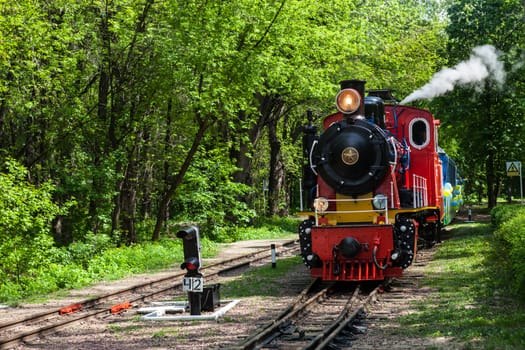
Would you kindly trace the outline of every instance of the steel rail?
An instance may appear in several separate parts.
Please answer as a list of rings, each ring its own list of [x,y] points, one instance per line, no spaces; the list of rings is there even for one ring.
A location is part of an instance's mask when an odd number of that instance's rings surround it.
[[[124,295],[136,293],[145,288],[152,288],[175,280],[179,281],[165,288],[160,288],[154,291],[147,292],[141,295],[134,297],[126,301],[131,303],[146,299],[166,292],[181,287],[182,283],[183,272],[179,272],[156,280],[139,284],[110,293],[100,297],[89,299],[74,304],[72,305],[79,306],[78,310],[87,313],[60,321],[55,324],[45,326],[10,336],[7,338],[0,339],[0,349],[9,349],[23,341],[27,341],[35,338],[39,336],[50,334],[63,329],[70,325],[79,321],[105,314],[111,313],[111,307],[101,305],[118,298],[122,298]],[[263,260],[271,256],[268,248],[260,249],[259,250],[216,262],[202,268],[201,271],[207,272],[207,277],[212,277],[217,276],[225,271],[230,271],[238,268],[243,267],[252,262]],[[49,311],[16,320],[12,322],[5,323],[0,325],[0,331],[5,332],[10,329],[23,325],[30,322],[46,321],[71,316],[61,316],[60,311],[64,308],[55,308]],[[279,253],[281,254],[297,250],[296,244],[298,240],[292,240],[284,242],[281,246],[288,249]],[[86,311],[99,306],[103,307],[93,311]],[[223,265],[231,265],[224,268]]]
[[[336,320],[335,320],[308,345],[302,348],[305,350],[319,350],[326,349],[330,343],[334,341],[337,336],[353,321],[365,310],[365,306],[369,304],[372,300],[376,298],[379,290],[382,286],[378,285],[365,299],[360,302],[358,308],[353,308],[353,305],[350,303]],[[350,300],[356,300],[359,289],[358,287]]]
[[[286,349],[290,346],[290,341],[294,342],[298,341],[304,343],[301,345],[291,345],[294,348],[300,348],[304,350],[319,350],[328,348],[328,345],[336,339],[340,333],[364,312],[365,306],[375,299],[379,290],[383,285],[379,285],[365,296],[360,296],[361,290],[360,286],[355,286],[351,296],[348,297],[338,313],[334,318],[322,324],[321,328],[313,333],[304,338],[304,330],[300,330],[296,326],[293,332],[299,332],[298,339],[287,339],[287,327],[294,328],[294,323],[298,324],[305,321],[312,322],[313,321],[316,326],[320,325],[313,319],[310,321],[311,315],[303,319],[307,314],[307,310],[314,310],[316,305],[324,300],[334,285],[326,286],[307,299],[307,295],[311,294],[313,290],[312,286],[319,284],[320,280],[314,280],[311,285],[304,289],[300,295],[284,311],[268,324],[259,329],[256,333],[243,340],[237,345],[229,346],[228,349],[233,350],[251,350],[262,349],[267,347],[280,348]],[[314,312],[314,315],[318,317],[320,315]],[[326,315],[329,320],[330,315]],[[308,343],[304,344],[305,339]]]
[[[280,314],[271,322],[262,328],[262,330],[244,340],[240,345],[228,349],[234,350],[239,349],[245,350],[249,350],[261,348],[275,338],[274,334],[278,331],[280,327],[297,314],[305,309],[314,302],[326,296],[330,287],[331,286],[326,286],[305,301],[304,298],[319,284],[320,280],[316,278],[310,285],[305,288],[289,307]]]

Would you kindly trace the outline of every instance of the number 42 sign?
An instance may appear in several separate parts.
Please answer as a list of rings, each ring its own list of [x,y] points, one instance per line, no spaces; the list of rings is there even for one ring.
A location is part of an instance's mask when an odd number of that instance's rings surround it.
[[[203,292],[203,278],[201,277],[184,277],[183,282],[183,292]]]

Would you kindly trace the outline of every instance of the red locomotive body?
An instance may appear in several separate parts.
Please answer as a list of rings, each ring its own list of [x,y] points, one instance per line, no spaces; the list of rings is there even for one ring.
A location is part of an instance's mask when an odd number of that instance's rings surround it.
[[[444,184],[442,164],[438,146],[438,122],[429,111],[395,104],[384,105],[385,91],[374,91],[364,98],[364,81],[341,81],[341,90],[335,99],[339,112],[326,117],[323,124],[323,132],[318,136],[312,123],[304,129],[303,145],[306,162],[303,173],[303,188],[313,211],[303,212],[309,217],[300,226],[299,231],[303,260],[311,270],[311,275],[327,280],[355,281],[376,280],[403,275],[402,271],[412,263],[419,242],[429,245],[437,240],[446,210],[442,192]]]

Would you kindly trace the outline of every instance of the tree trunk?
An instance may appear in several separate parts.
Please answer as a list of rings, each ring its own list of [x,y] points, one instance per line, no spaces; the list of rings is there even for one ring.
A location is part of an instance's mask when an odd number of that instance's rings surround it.
[[[488,91],[485,95],[485,103],[487,123],[488,130],[487,145],[486,164],[487,198],[488,196],[488,207],[491,208],[496,207],[498,191],[496,171],[496,156],[497,152],[493,150],[493,146],[498,143],[496,140],[498,136],[494,134],[493,122],[494,118],[492,113],[493,105],[492,96]]]
[[[268,195],[268,213],[270,216],[275,215],[288,215],[288,196],[284,194],[286,187],[286,181],[285,170],[281,155],[281,144],[277,135],[277,128],[278,118],[273,118],[268,125],[268,131],[270,150],[270,161]]]
[[[139,35],[145,32],[147,19],[154,0],[148,0],[144,5],[142,13],[138,17],[133,35],[126,56],[120,65],[112,61],[111,43],[113,39],[109,27],[108,8],[105,17],[101,21],[101,35],[105,47],[103,65],[101,69],[101,82],[105,83],[99,87],[99,114],[104,113],[103,122],[107,123],[107,139],[109,144],[108,149],[112,152],[127,146],[122,136],[133,132],[124,128],[131,128],[132,123],[123,121],[124,111],[129,100],[129,91],[127,87],[134,76],[132,60],[137,56],[136,47]],[[112,211],[112,234],[118,229],[123,230],[127,243],[133,243],[137,241],[135,224],[137,207],[138,167],[139,160],[136,152],[138,145],[138,140],[142,140],[142,135],[137,135],[137,139],[134,141],[133,150],[128,152],[128,159],[118,159],[115,165],[116,175],[124,171],[124,179],[118,180],[115,185],[117,194],[114,199],[114,207]],[[133,103],[130,107],[130,119],[134,120],[132,116],[136,116],[136,107]],[[108,105],[110,87],[113,92],[110,109]]]
[[[496,180],[494,171],[495,171],[494,167],[493,154],[489,154],[487,159],[486,166],[486,177],[487,185],[488,207],[492,208],[496,205],[497,199],[497,191]]]
[[[280,95],[271,95],[267,96],[257,95],[260,102],[260,108],[261,117],[267,122],[270,151],[270,159],[268,191],[268,200],[267,215],[287,215],[288,205],[288,196],[284,195],[286,191],[286,174],[281,155],[281,144],[278,135],[278,124],[283,114],[285,104]]]
[[[109,28],[109,17],[100,14],[100,24],[99,28],[102,45],[101,57],[101,63],[99,69],[98,91],[97,100],[98,98],[97,114],[98,122],[101,127],[105,127],[108,118],[110,89],[111,55],[111,34]],[[91,219],[91,229],[95,234],[98,230],[100,225],[98,218],[99,205],[97,195],[91,197],[89,205],[89,215]],[[93,165],[96,170],[102,164],[103,154],[106,150],[106,141],[102,142],[102,137],[98,141],[93,139]],[[99,176],[94,171],[93,180],[93,187],[92,191],[96,194],[103,188]],[[106,8],[106,13],[109,11]]]
[[[152,236],[152,241],[157,241],[160,237],[160,233],[166,220],[166,214],[168,211],[171,199],[182,182],[187,171],[188,170],[206,131],[210,125],[211,118],[206,118],[199,122],[199,127],[195,136],[191,147],[187,154],[184,162],[176,176],[172,177],[170,175],[166,181],[166,189],[160,201],[157,213],[155,227]],[[198,118],[196,119],[200,120],[202,119]]]
[[[120,225],[122,230],[126,236],[126,244],[136,243],[137,240],[135,224],[137,203],[136,198],[138,174],[137,169],[137,163],[134,161],[130,161],[127,167],[125,177],[122,188],[120,198],[121,216],[120,214],[121,220]]]
[[[238,137],[239,149],[231,152],[232,158],[236,159],[236,165],[240,170],[234,174],[234,181],[251,186],[253,185],[252,170],[252,157],[250,156],[256,148],[261,136],[263,129],[267,122],[267,116],[261,115],[247,132],[248,140],[245,139],[242,135]],[[246,116],[245,112],[240,112],[239,117],[240,121],[246,122]]]

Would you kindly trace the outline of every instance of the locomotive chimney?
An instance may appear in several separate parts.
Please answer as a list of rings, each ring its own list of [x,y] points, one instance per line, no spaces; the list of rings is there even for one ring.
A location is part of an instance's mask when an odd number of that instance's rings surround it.
[[[348,89],[352,89],[356,90],[359,94],[361,98],[361,102],[358,110],[354,113],[352,113],[352,117],[364,117],[364,103],[365,87],[366,81],[362,80],[344,80],[340,82],[340,84],[341,90]]]

